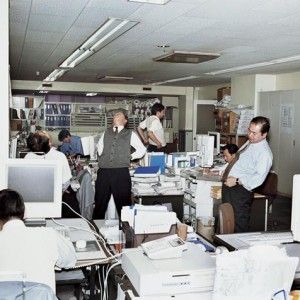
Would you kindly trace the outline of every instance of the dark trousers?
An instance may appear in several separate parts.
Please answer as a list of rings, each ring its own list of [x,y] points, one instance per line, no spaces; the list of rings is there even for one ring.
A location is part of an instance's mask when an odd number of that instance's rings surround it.
[[[235,218],[235,232],[247,232],[249,229],[249,223],[250,219],[251,207],[253,196],[252,192],[251,192],[246,189],[241,185],[236,185],[232,187],[228,187],[223,184],[222,189],[222,203],[230,203],[233,207]]]
[[[80,214],[80,209],[78,200],[76,196],[76,192],[72,190],[71,186],[69,186],[62,196],[62,201],[66,203],[75,211]],[[63,204],[62,205],[62,218],[79,218],[79,216],[74,213],[74,212],[70,210],[70,208]]]
[[[165,147],[159,148],[158,150],[157,146],[150,144],[149,144],[147,148],[147,152],[165,152]]]
[[[120,219],[121,215],[121,210],[123,206],[131,205],[131,180],[128,168],[114,168],[110,169],[99,169],[97,174],[97,178],[95,184],[95,207],[93,215],[93,219],[104,219],[107,208],[111,195],[113,195],[117,211]]]

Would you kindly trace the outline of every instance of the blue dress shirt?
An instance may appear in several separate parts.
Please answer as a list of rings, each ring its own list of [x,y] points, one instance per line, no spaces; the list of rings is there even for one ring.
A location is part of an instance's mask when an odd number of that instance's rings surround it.
[[[67,143],[65,142],[61,145],[60,150],[62,152],[66,155],[72,155],[77,154],[84,155],[82,146],[81,142],[81,138],[78,136],[73,136],[72,134],[70,143]]]
[[[241,153],[239,158],[237,162],[233,166],[230,172],[229,171],[229,176],[234,176],[232,177],[238,178],[241,183],[246,189],[250,191],[259,186],[263,183],[266,177],[269,172],[272,165],[273,156],[270,148],[266,139],[265,139],[257,143],[253,143],[249,145],[245,151]]]

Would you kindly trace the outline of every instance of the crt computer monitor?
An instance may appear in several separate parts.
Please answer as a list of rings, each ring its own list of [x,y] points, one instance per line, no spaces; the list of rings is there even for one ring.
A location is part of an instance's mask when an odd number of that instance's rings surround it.
[[[214,151],[215,153],[213,154],[218,155],[220,152],[220,133],[218,132],[208,131],[208,135],[211,136],[215,137],[214,138]]]
[[[6,170],[5,171],[7,188],[14,190],[21,194],[24,200],[25,206],[25,219],[61,218],[62,194],[62,168],[59,162],[41,159],[9,159],[5,165]]]

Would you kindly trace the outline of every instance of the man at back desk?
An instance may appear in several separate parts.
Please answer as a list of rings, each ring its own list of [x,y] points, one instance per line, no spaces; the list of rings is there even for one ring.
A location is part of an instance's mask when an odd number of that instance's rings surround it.
[[[59,148],[59,150],[65,154],[67,156],[84,155],[81,140],[82,139],[78,136],[71,135],[71,134],[68,129],[64,129],[60,131],[58,137],[59,141],[63,143],[62,144]]]
[[[263,183],[272,165],[273,155],[266,139],[268,133],[270,128],[270,123],[268,118],[260,116],[252,119],[248,129],[248,141],[240,148],[235,157],[228,165],[223,174],[222,179],[223,183],[222,188],[222,202],[229,202],[233,206],[235,217],[235,232],[247,232],[249,228],[249,224],[252,199],[252,190]]]

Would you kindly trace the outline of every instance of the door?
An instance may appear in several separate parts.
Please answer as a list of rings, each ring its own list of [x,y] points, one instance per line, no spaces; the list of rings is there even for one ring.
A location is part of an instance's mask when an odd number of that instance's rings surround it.
[[[196,135],[199,134],[207,134],[208,131],[215,131],[215,118],[214,113],[215,109],[215,105],[217,102],[217,100],[194,100],[193,121],[193,151],[196,151]]]

